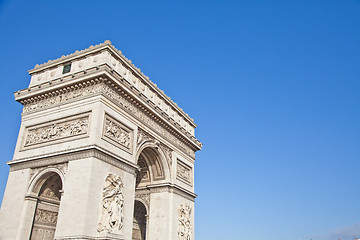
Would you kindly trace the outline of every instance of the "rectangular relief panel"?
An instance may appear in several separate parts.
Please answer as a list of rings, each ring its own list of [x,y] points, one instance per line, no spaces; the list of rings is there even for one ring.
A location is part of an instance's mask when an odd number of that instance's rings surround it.
[[[64,118],[59,119],[44,123],[31,126],[25,128],[25,132],[23,141],[22,146],[22,150],[58,143],[79,138],[86,137],[89,135],[90,112],[85,113]]]
[[[132,154],[133,144],[133,130],[114,118],[106,114],[105,115],[102,138],[107,141],[131,154]]]
[[[184,163],[178,159],[177,158],[176,174],[176,178],[181,181],[186,183],[192,186],[192,168]]]

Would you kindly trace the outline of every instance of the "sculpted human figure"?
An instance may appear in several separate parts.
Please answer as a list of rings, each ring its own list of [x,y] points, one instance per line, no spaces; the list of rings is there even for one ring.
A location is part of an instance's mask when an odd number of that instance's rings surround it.
[[[190,206],[187,206],[181,205],[179,211],[179,222],[178,239],[181,240],[191,240],[191,229],[192,227],[190,222],[190,218],[191,210]]]
[[[98,228],[98,232],[106,231],[107,232],[116,232],[122,229],[123,223],[123,214],[124,200],[122,190],[123,185],[121,179],[117,176],[113,174],[109,174],[105,182],[103,190],[103,194],[101,209],[101,215],[99,221]]]

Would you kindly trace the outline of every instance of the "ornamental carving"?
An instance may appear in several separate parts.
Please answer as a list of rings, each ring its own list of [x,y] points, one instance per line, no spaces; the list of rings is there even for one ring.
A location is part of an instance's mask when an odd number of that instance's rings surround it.
[[[123,149],[128,151],[128,152],[132,153],[133,131],[122,123],[107,115],[105,115],[105,119],[103,133],[103,139],[108,140]]]
[[[35,218],[35,222],[48,224],[51,225],[56,225],[57,221],[58,213],[56,212],[51,211],[42,209],[37,209],[36,211]]]
[[[147,204],[145,205],[150,206],[150,193],[149,191],[145,192],[147,193],[141,192],[136,191],[135,194],[135,198],[137,198],[142,200]]]
[[[145,142],[149,140],[155,141],[165,155],[167,162],[170,168],[171,168],[172,164],[172,150],[164,144],[163,144],[158,141],[156,141],[154,137],[153,137],[145,131],[140,128],[138,128],[137,135],[137,148]]]
[[[68,163],[61,163],[63,164],[49,165],[45,167],[31,168],[30,173],[30,179],[31,179],[39,173],[45,169],[51,168],[55,168],[61,171],[63,174],[64,175],[66,174],[68,167]]]
[[[37,101],[26,104],[23,109],[24,113],[32,112],[32,111],[45,109],[54,105],[55,105],[77,98],[90,95],[91,94],[95,93],[100,92],[101,86],[97,84],[98,85],[89,85],[88,83],[84,83],[81,87],[75,88],[70,88],[58,90],[58,91],[54,93],[52,97],[48,97]]]
[[[191,167],[190,167],[186,165],[180,161],[178,159],[177,164],[177,178],[186,182],[187,183],[191,183],[191,175],[192,175],[191,171]]]
[[[83,84],[83,86],[78,88],[62,89],[53,94],[46,98],[35,101],[36,102],[25,103],[24,109],[24,113],[45,109],[54,106],[65,103],[78,98],[92,95],[101,94],[108,97],[116,104],[135,117],[140,121],[150,127],[165,138],[172,142],[175,145],[182,151],[191,157],[195,159],[195,152],[188,145],[181,141],[172,133],[160,123],[152,118],[130,100],[121,93],[102,82],[104,79],[101,80],[95,79],[96,84]],[[142,142],[137,141],[137,145]]]
[[[121,161],[117,158],[106,153],[101,150],[95,149],[90,149],[84,150],[80,148],[74,148],[70,150],[79,150],[69,153],[66,151],[62,151],[54,152],[54,154],[59,154],[56,156],[49,156],[45,154],[43,155],[38,155],[34,158],[26,158],[18,159],[15,161],[22,160],[26,160],[28,161],[23,161],[19,163],[13,163],[13,160],[9,162],[10,167],[10,171],[15,171],[28,168],[34,168],[41,167],[45,165],[50,165],[55,164],[61,162],[67,162],[79,159],[89,158],[94,157],[99,159],[107,163],[125,171],[135,176],[136,176],[137,169],[135,166],[127,164]],[[35,161],[30,161],[33,159],[38,159]],[[37,158],[41,157],[41,159]]]
[[[124,206],[123,185],[122,181],[120,177],[114,174],[109,174],[106,179],[104,185],[102,195],[101,210],[97,232],[118,233],[122,229],[123,225],[124,215],[123,211]]]
[[[170,169],[172,166],[172,150],[164,144],[160,144],[160,148],[164,153]]]
[[[153,137],[146,132],[140,128],[138,128],[137,135],[137,147],[138,147],[144,142],[148,140],[154,140],[154,137]]]
[[[128,99],[121,94],[117,93],[117,91],[104,84],[103,93],[104,94],[109,97],[117,103],[120,106],[124,109],[129,112],[133,115],[139,120],[143,123],[151,127],[161,135],[169,140],[179,147],[183,152],[187,153],[190,157],[195,158],[195,152],[188,146],[172,134],[159,123],[147,115],[144,111],[140,109],[136,106]]]
[[[40,196],[41,197],[42,197],[55,200],[59,201],[60,200],[60,196],[59,196],[55,193],[54,193],[53,189],[49,188],[51,187],[46,187],[48,188],[44,189]]]
[[[89,114],[80,116],[74,117],[67,119],[58,120],[51,123],[39,125],[27,128],[26,131],[25,138],[24,147],[28,147],[36,144],[45,143],[66,138],[82,135],[88,134],[89,122]]]
[[[190,217],[191,219],[191,207],[186,205],[181,205],[179,209],[179,217],[178,226],[179,224],[178,233],[178,239],[181,240],[191,240],[192,232],[192,227]]]

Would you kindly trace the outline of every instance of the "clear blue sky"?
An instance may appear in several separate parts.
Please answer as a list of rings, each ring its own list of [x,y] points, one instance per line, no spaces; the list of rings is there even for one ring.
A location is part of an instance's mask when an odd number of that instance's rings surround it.
[[[0,1],[0,73],[1,81],[0,96],[2,116],[0,120],[1,135],[0,140],[0,201],[3,194],[9,169],[5,162],[12,158],[20,123],[21,104],[14,102],[13,92],[27,87],[30,79],[27,71],[37,64],[95,45],[108,39],[194,119],[198,126],[195,134],[204,144],[203,150],[197,153],[195,182],[197,195],[195,231],[197,240],[237,239],[242,240],[338,240],[350,240],[355,235],[360,236],[360,0],[206,1],[35,1]]]

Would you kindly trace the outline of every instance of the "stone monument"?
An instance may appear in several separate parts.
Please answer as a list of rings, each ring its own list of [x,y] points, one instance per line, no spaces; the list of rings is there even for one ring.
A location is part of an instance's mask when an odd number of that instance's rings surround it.
[[[22,121],[13,159],[9,161],[10,171],[0,213],[0,240],[16,240],[78,239],[189,240],[194,240],[194,170],[195,152],[203,146],[194,136],[196,125],[193,120],[108,41],[40,65],[29,71],[31,78],[29,88],[15,92],[15,99],[23,105]]]

